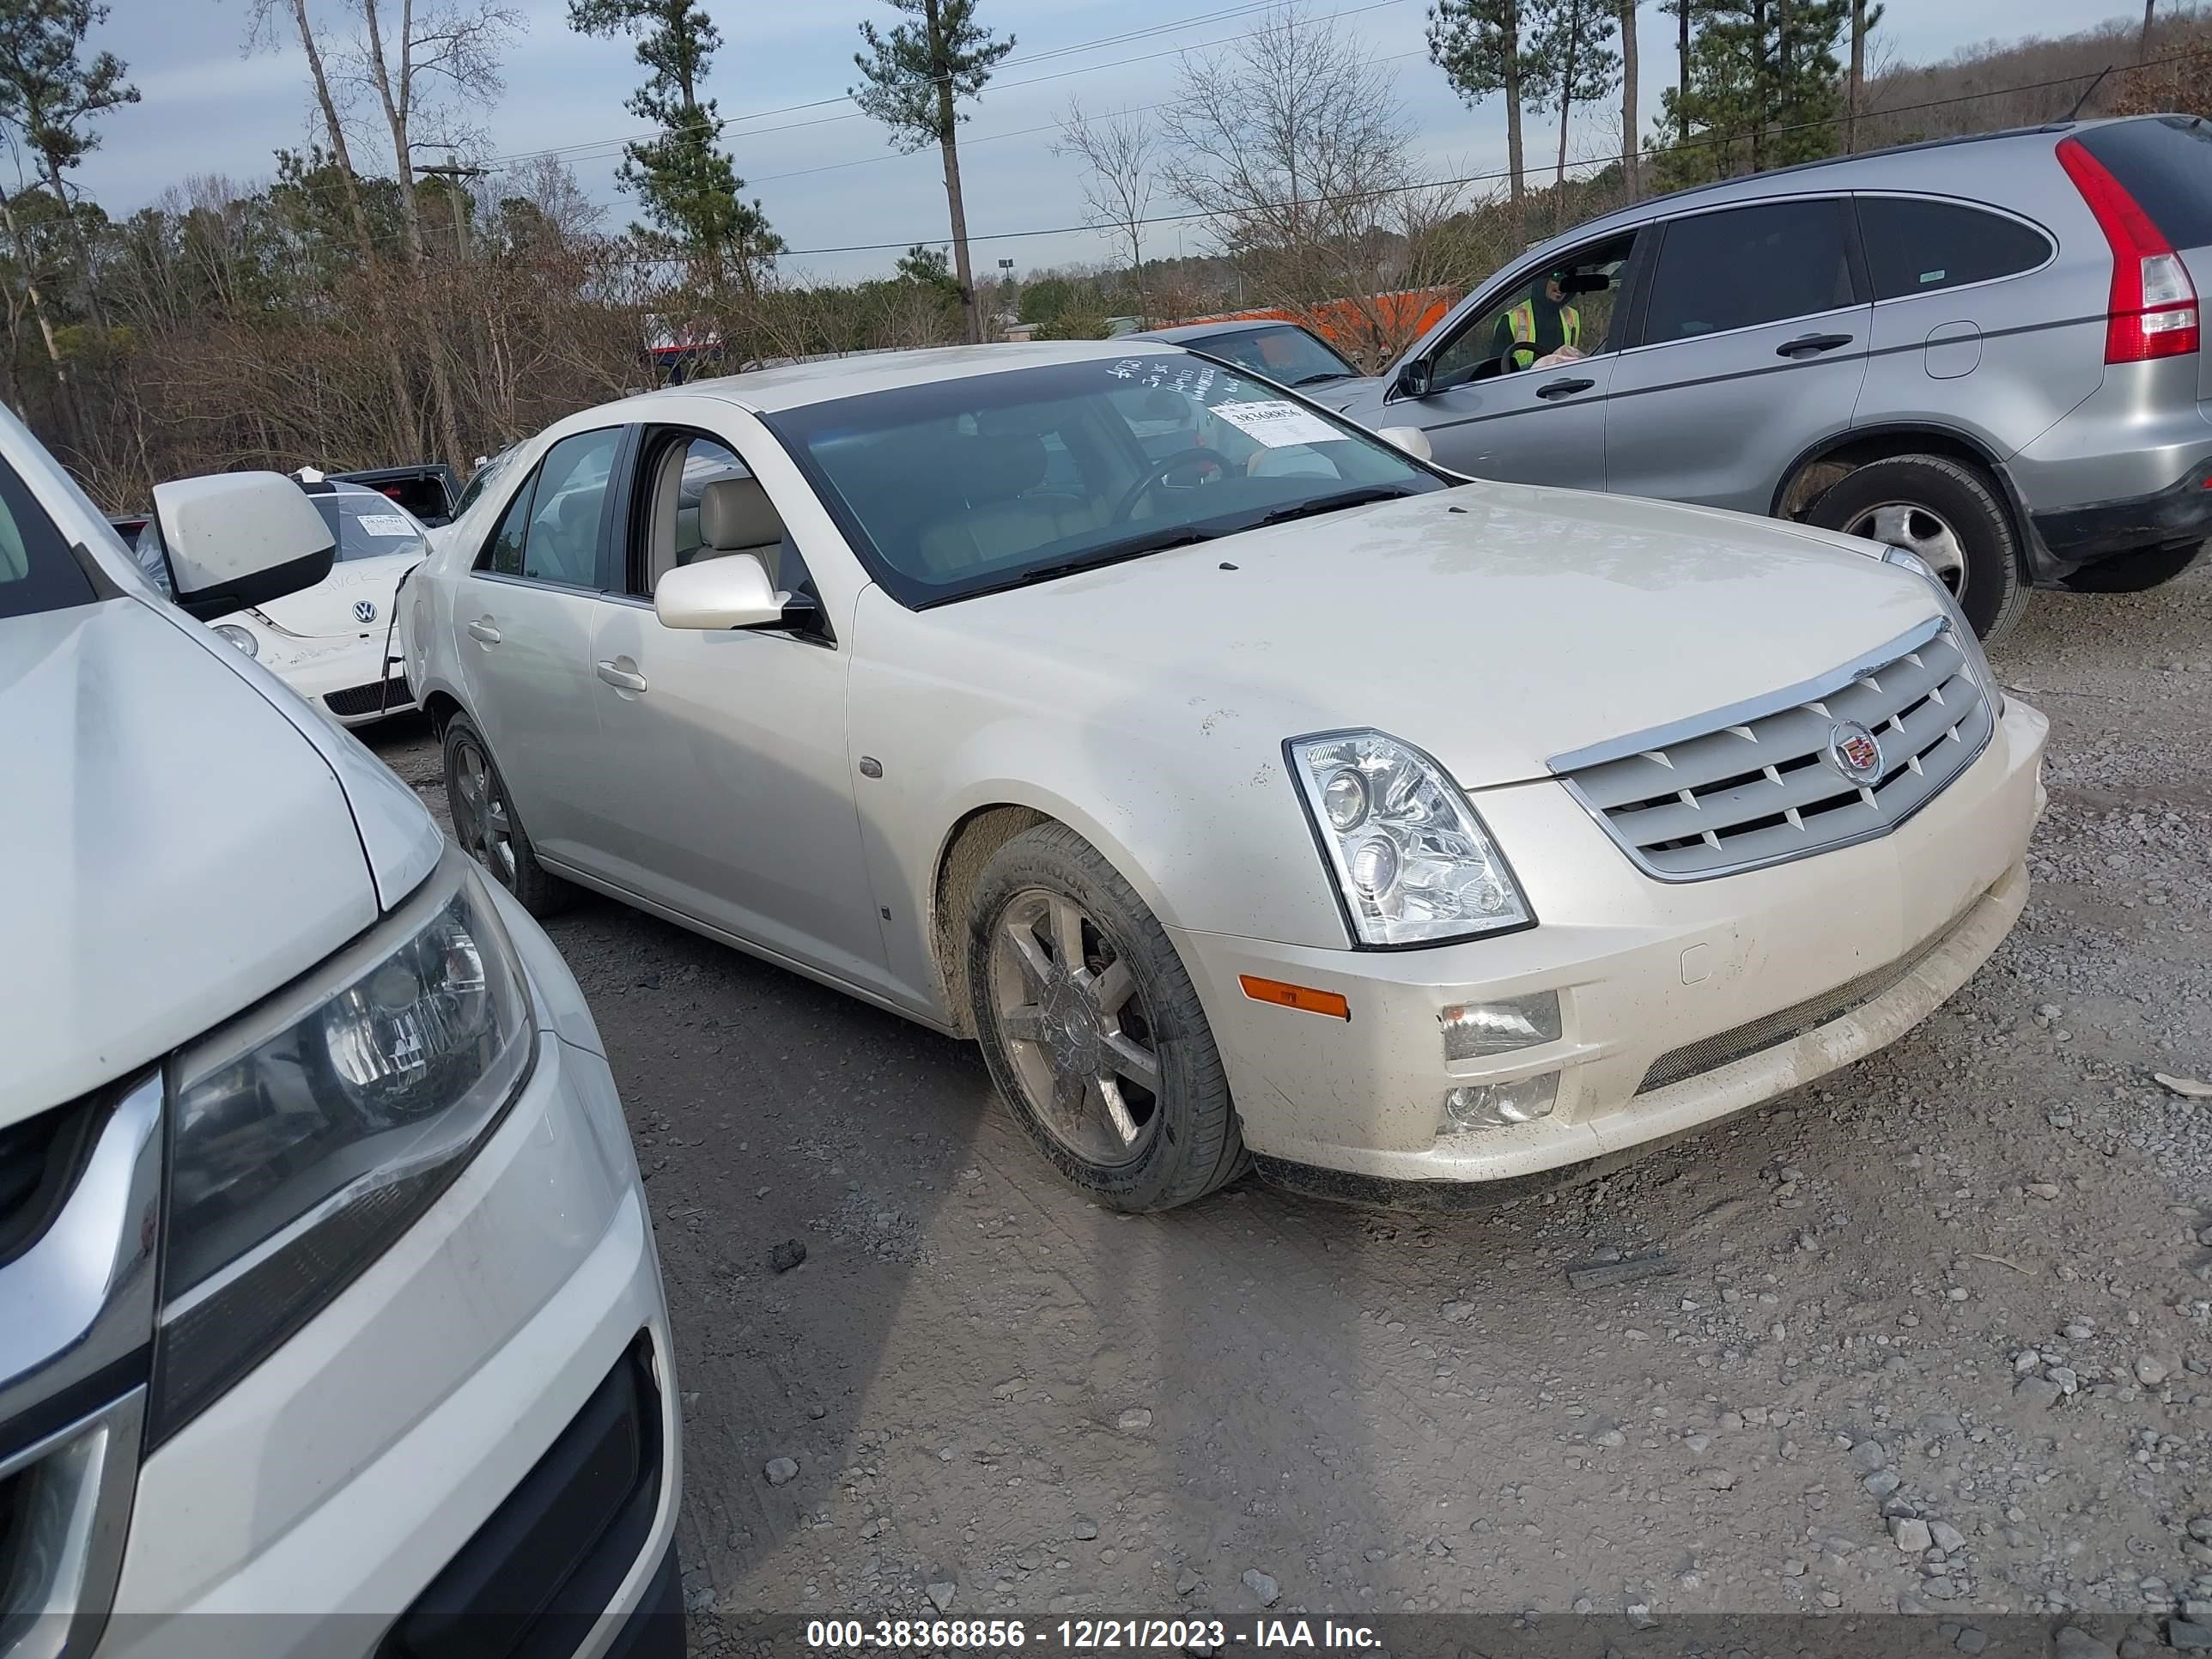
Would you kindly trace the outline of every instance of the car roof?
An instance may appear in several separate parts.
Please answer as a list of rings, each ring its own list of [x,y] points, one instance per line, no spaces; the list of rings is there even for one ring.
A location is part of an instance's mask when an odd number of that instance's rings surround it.
[[[1294,320],[1282,318],[1248,318],[1188,324],[1139,331],[1124,338],[1186,344],[1266,329],[1290,328],[1303,332],[1308,331]]]
[[[1527,250],[1533,256],[1695,206],[1752,202],[1807,189],[1849,189],[1860,172],[1883,173],[1885,186],[1895,185],[1899,160],[1925,156],[1930,185],[1942,182],[1957,151],[1965,147],[2050,147],[2067,133],[2154,116],[2056,122],[1918,141],[1821,158],[1649,197],[1576,225]]]
[[[859,395],[1021,368],[1174,353],[1178,348],[1158,341],[1125,337],[1116,340],[1009,343],[931,349],[857,356],[699,380],[625,400],[624,410],[649,410],[656,403],[687,395],[718,397],[757,413],[772,413]]]

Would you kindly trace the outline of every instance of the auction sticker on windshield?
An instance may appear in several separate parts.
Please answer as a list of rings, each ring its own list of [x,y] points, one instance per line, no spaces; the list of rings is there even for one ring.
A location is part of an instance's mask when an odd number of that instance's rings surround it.
[[[413,537],[416,533],[409,520],[398,514],[361,514],[355,520],[364,532],[374,538],[406,538]]]
[[[1281,400],[1213,404],[1207,412],[1225,421],[1268,448],[1276,448],[1341,441],[1346,434],[1296,404]]]

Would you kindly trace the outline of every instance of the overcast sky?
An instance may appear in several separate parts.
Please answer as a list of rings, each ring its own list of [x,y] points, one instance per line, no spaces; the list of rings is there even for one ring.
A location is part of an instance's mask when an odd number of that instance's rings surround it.
[[[1079,222],[1077,168],[1050,152],[1051,133],[1032,131],[1062,118],[1071,93],[1094,112],[1154,105],[1173,91],[1178,49],[1203,46],[1253,27],[1254,17],[1218,18],[1236,0],[981,0],[983,20],[1019,41],[963,130],[962,164],[978,267],[1012,256],[1021,269],[1109,256],[1109,244],[1091,233],[988,240],[993,234]],[[252,184],[270,174],[276,149],[302,146],[313,134],[304,61],[296,50],[244,52],[250,0],[109,0],[112,13],[96,39],[124,58],[143,101],[100,121],[101,146],[81,170],[83,186],[114,216],[128,214],[191,174],[216,174]],[[887,268],[892,254],[813,252],[856,244],[944,240],[946,210],[934,152],[902,156],[886,144],[884,130],[844,105],[774,114],[733,126],[726,137],[740,171],[805,270],[838,278]],[[580,38],[565,27],[566,0],[511,0],[526,24],[506,53],[504,96],[469,115],[495,159],[560,149],[589,194],[611,204],[618,227],[631,212],[613,185],[621,140],[640,126],[621,106],[641,76],[626,41]],[[706,87],[726,118],[839,97],[856,78],[851,59],[861,17],[890,18],[889,7],[860,0],[780,5],[708,0],[726,38]],[[1460,173],[1488,170],[1504,161],[1503,112],[1496,103],[1468,112],[1425,57],[1423,0],[1310,0],[1313,13],[1336,13],[1390,64],[1426,157]],[[1925,60],[1988,39],[2072,33],[2123,9],[2099,0],[1890,0],[1877,39],[1902,60]],[[1672,76],[1672,20],[1648,4],[1639,37],[1646,120]],[[1216,20],[1025,64],[1031,56],[1212,15]],[[1576,122],[1569,154],[1590,154],[1615,141],[1617,114],[1608,128]],[[390,168],[389,151],[361,149],[357,164]],[[1529,160],[1553,153],[1533,116]],[[1147,252],[1172,253],[1177,233],[1166,227]],[[335,16],[338,0],[314,0]]]

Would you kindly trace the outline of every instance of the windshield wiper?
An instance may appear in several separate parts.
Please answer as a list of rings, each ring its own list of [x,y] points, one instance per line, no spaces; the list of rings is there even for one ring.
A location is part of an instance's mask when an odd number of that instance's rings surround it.
[[[1291,384],[1296,387],[1301,387],[1358,377],[1351,371],[1328,371],[1303,377]]]
[[[1026,569],[975,592],[982,592],[1048,580],[1101,568],[1158,551],[1210,540],[1224,532],[1194,526],[1180,526],[1163,530],[1151,536],[1115,544],[1082,557]]]
[[[1401,498],[1419,492],[1401,486],[1370,485],[1324,495],[1274,508],[1240,526],[1240,529],[1251,529],[1325,514],[1380,501]]]

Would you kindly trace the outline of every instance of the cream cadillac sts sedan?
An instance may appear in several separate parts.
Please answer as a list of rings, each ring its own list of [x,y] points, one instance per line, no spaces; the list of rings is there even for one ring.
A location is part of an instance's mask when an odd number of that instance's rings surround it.
[[[2045,720],[2000,690],[1944,592],[1907,553],[1785,524],[1616,496],[1462,481],[1238,368],[1164,345],[1108,343],[878,356],[695,383],[576,414],[541,434],[446,537],[407,592],[407,676],[442,728],[447,787],[461,842],[535,913],[594,889],[946,1032],[975,1037],[1001,1093],[1044,1156],[1100,1201],[1140,1211],[1193,1200],[1245,1170],[1345,1196],[1463,1196],[1681,1132],[1791,1089],[1893,1038],[1929,1012],[1990,954],[2021,910]]]

